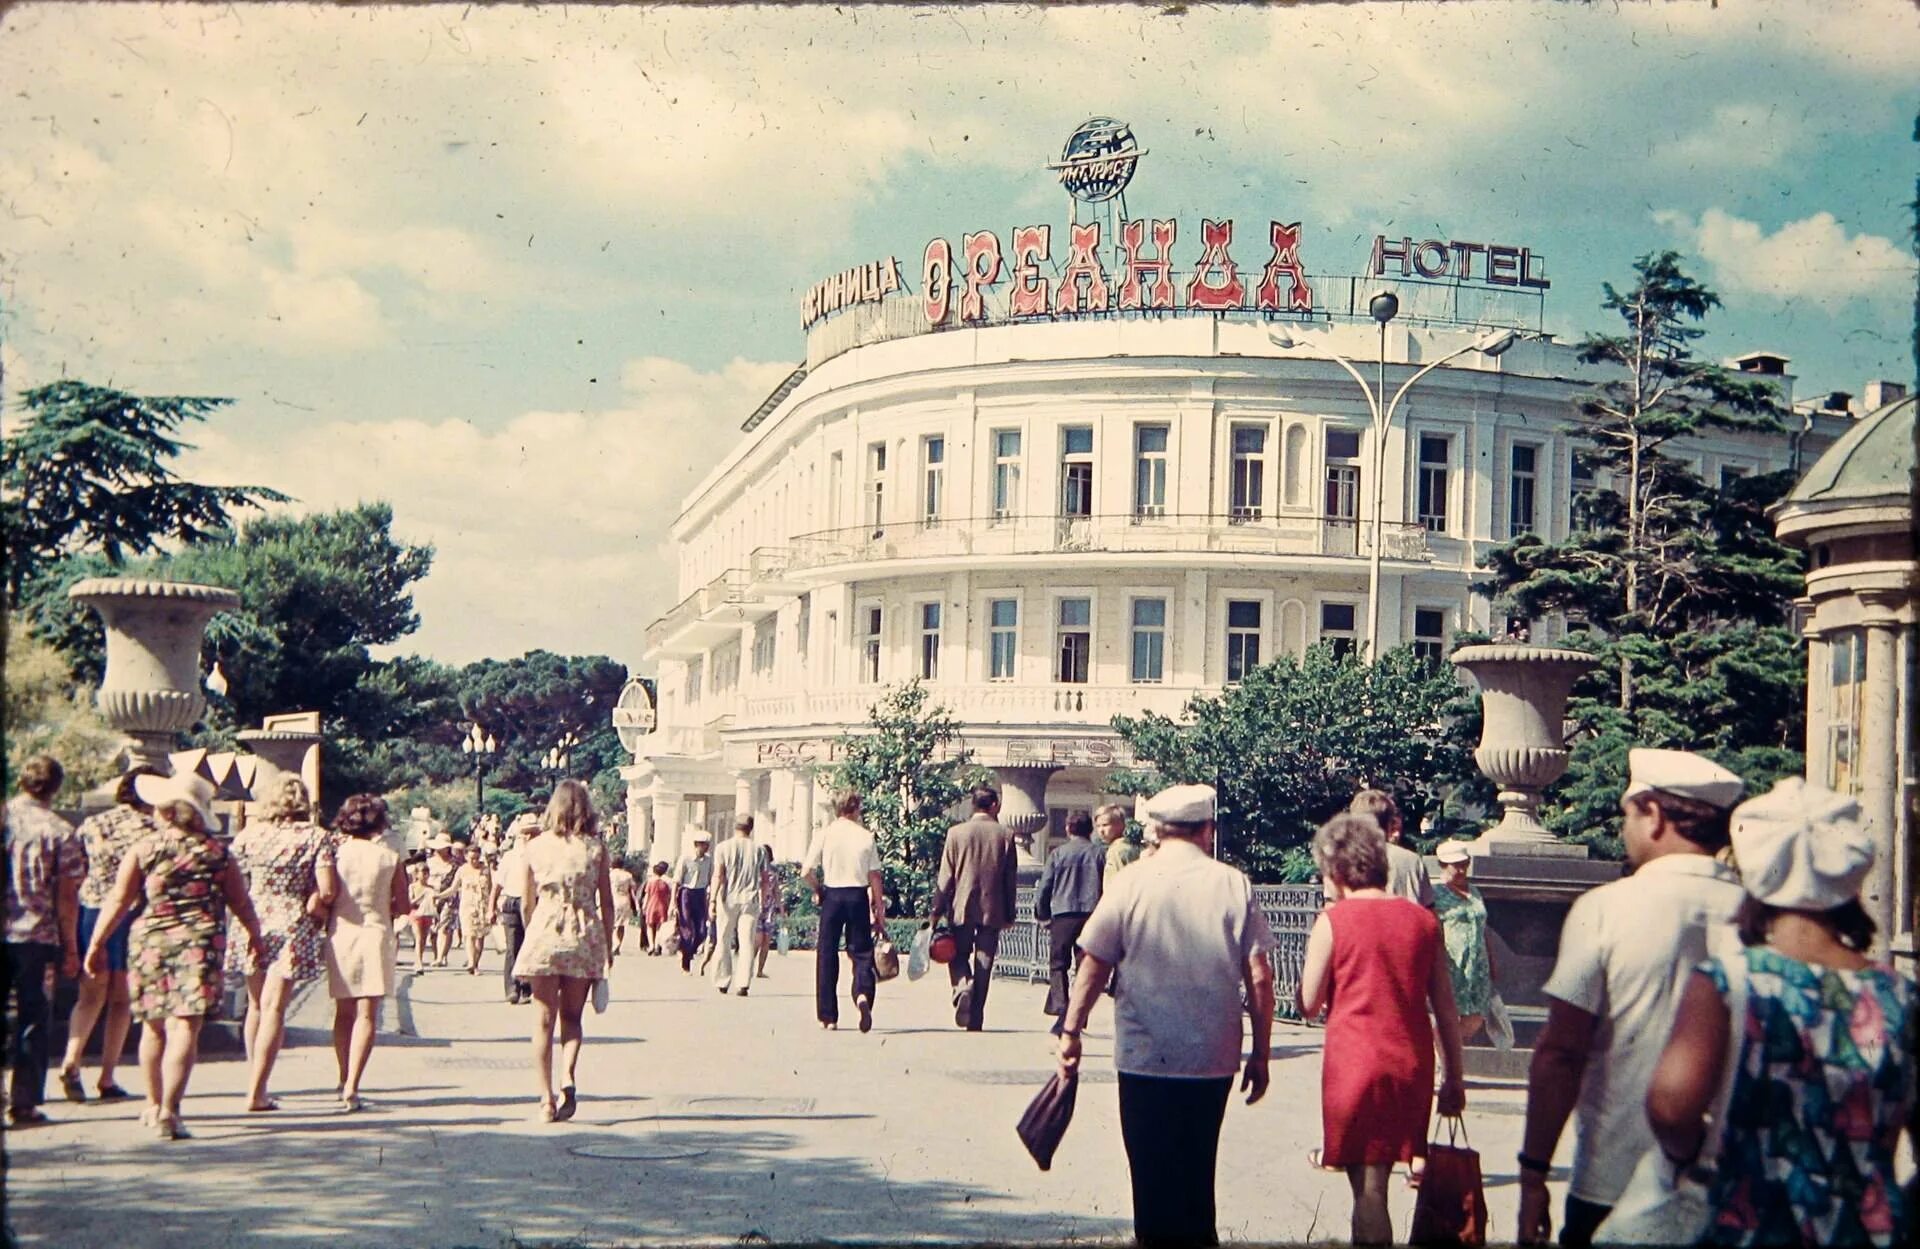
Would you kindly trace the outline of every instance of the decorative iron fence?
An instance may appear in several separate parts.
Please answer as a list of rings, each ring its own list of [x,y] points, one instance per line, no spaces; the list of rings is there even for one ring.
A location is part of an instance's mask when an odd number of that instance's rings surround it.
[[[1299,1020],[1296,1002],[1308,935],[1323,905],[1322,887],[1317,883],[1308,885],[1256,885],[1255,896],[1275,935],[1275,946],[1269,957],[1275,974],[1276,1018]],[[1031,983],[1044,982],[1048,975],[1050,936],[1047,925],[1033,916],[1034,886],[1022,886],[1017,893],[1016,922],[1002,933],[994,976]]]

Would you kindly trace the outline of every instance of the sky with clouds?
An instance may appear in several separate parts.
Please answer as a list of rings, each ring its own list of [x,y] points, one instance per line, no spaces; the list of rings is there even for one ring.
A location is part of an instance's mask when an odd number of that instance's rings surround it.
[[[644,625],[677,601],[667,530],[685,492],[727,451],[742,420],[804,355],[799,296],[820,277],[875,257],[898,255],[913,287],[927,239],[1066,220],[1066,200],[1043,167],[1078,122],[1097,113],[1126,119],[1149,152],[1127,196],[1135,215],[1179,218],[1184,250],[1203,216],[1234,218],[1256,240],[1271,220],[1304,222],[1301,255],[1310,273],[1360,273],[1376,233],[1525,244],[1547,259],[1546,328],[1571,336],[1598,326],[1600,283],[1625,284],[1635,255],[1672,246],[1726,301],[1702,350],[1720,356],[1764,346],[1792,355],[1802,395],[1912,377],[1914,140],[1920,20],[1903,0],[1830,4],[1356,4],[1283,7],[310,7],[24,3],[0,17],[0,352],[10,419],[21,389],[67,375],[140,392],[231,395],[183,466],[197,479],[277,486],[311,509],[390,499],[400,536],[437,546],[435,570],[415,591],[424,627],[399,647],[456,663],[544,648],[638,661]]]

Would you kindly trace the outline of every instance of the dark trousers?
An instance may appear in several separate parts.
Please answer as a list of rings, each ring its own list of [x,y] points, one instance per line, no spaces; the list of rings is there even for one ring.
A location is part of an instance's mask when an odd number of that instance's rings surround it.
[[[691,962],[698,949],[705,943],[708,933],[708,890],[682,887],[677,894],[678,919],[677,932],[680,959],[683,971],[691,970]]]
[[[1589,1249],[1593,1242],[1593,1235],[1611,1212],[1612,1207],[1583,1200],[1569,1194],[1566,1199],[1565,1214],[1559,1240],[1564,1249]]]
[[[822,892],[819,932],[816,949],[816,998],[817,1018],[824,1023],[838,1023],[837,992],[841,936],[844,931],[847,951],[853,963],[852,990],[854,998],[865,996],[870,1004],[876,1000],[877,984],[873,956],[874,943],[868,890],[863,887],[827,887]]]
[[[956,924],[950,929],[955,940],[955,954],[948,968],[954,995],[956,1024],[973,1031],[982,1030],[984,1021],[984,1010],[1001,933],[1001,929],[971,924]]]
[[[1049,990],[1044,1009],[1046,1014],[1053,1016],[1063,1016],[1067,1011],[1071,975],[1078,956],[1077,940],[1088,919],[1088,914],[1054,915],[1050,920]]]
[[[504,992],[506,998],[531,997],[531,983],[513,978],[512,970],[518,954],[524,942],[525,931],[519,898],[502,897],[500,901],[500,920],[505,939]]]
[[[1131,1174],[1136,1239],[1141,1249],[1179,1249],[1218,1245],[1215,1218],[1215,1176],[1218,1141],[1233,1077],[1193,1079],[1141,1076],[1122,1072],[1118,1075],[1120,1123]]]
[[[35,1110],[43,1100],[45,1076],[49,1062],[50,1034],[52,1023],[51,1002],[44,985],[47,968],[58,960],[58,946],[42,943],[7,943],[5,947],[10,981],[16,1001],[17,1019],[11,1057],[12,1082],[9,1106],[15,1111]]]

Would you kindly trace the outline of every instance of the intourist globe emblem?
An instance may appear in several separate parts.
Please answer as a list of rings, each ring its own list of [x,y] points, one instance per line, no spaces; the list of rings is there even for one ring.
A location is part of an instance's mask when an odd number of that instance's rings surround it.
[[[1059,160],[1047,166],[1058,172],[1061,184],[1074,199],[1089,203],[1105,202],[1119,195],[1125,190],[1136,170],[1139,157],[1148,154],[1139,147],[1128,125],[1110,118],[1099,117],[1083,122],[1069,137]]]

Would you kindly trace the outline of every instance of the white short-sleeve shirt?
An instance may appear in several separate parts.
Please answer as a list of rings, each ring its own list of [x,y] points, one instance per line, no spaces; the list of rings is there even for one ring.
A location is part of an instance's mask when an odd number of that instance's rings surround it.
[[[1631,876],[1591,890],[1574,902],[1563,928],[1556,965],[1543,990],[1552,997],[1597,1017],[1594,1045],[1585,1070],[1576,1113],[1576,1139],[1570,1193],[1582,1200],[1611,1207],[1620,1197],[1640,1157],[1656,1144],[1645,1113],[1645,1098],[1655,1068],[1668,1040],[1687,975],[1725,935],[1745,894],[1733,869],[1702,854],[1669,854],[1646,863]]]
[[[868,887],[870,873],[881,871],[881,863],[872,833],[860,824],[845,818],[838,818],[822,828],[812,841],[803,864],[803,871],[817,870],[823,886],[827,888]]]
[[[1273,937],[1245,873],[1204,855],[1163,849],[1114,877],[1078,938],[1080,948],[1117,967],[1115,1067],[1125,1074],[1191,1078],[1232,1077],[1239,1069],[1243,1042],[1241,990],[1247,960],[1272,948]]]

